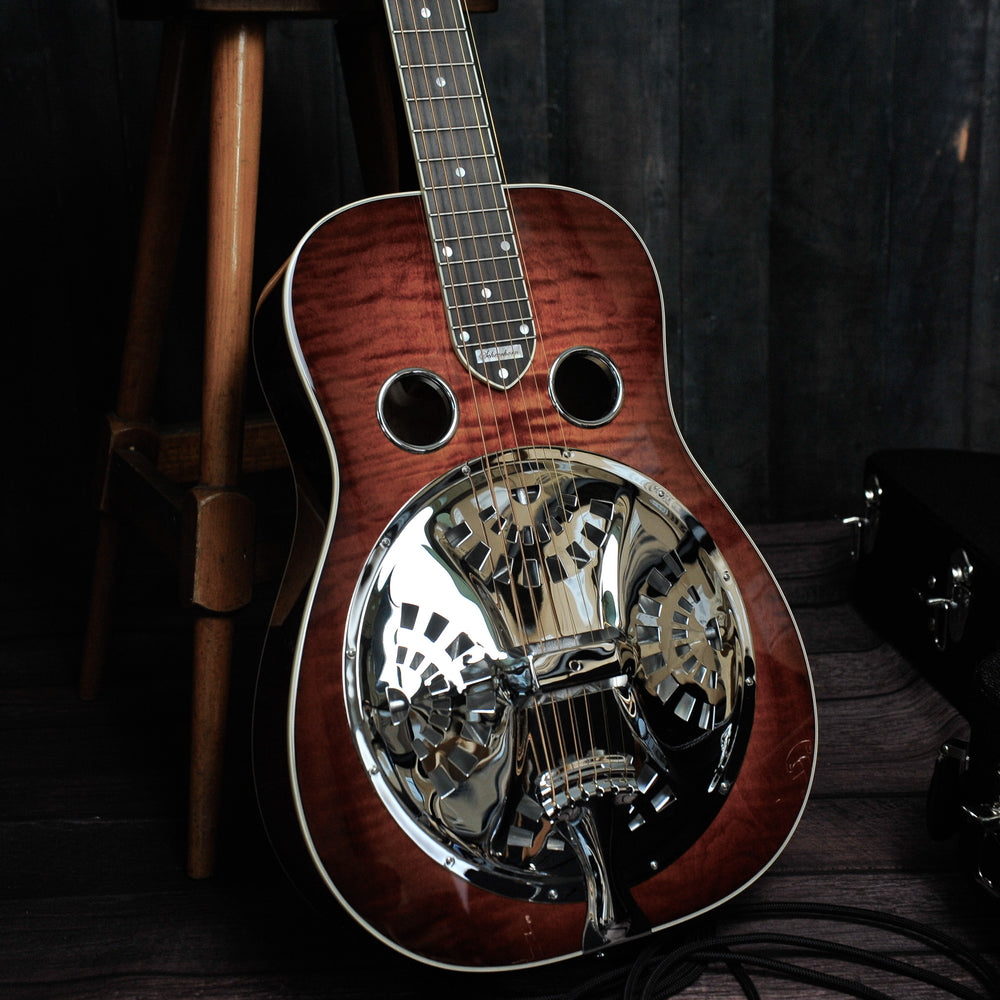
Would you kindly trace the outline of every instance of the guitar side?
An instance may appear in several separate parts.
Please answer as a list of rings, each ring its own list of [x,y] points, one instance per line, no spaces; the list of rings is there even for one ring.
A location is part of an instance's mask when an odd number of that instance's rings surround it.
[[[594,198],[562,188],[528,186],[509,189],[541,340],[532,369],[518,387],[489,396],[503,405],[474,417],[473,385],[450,344],[419,196],[377,198],[342,210],[319,223],[301,243],[262,310],[278,314],[288,336],[269,337],[262,321],[254,339],[261,379],[290,452],[299,497],[295,543],[263,661],[255,706],[254,767],[264,820],[289,873],[311,896],[338,900],[359,922],[396,949],[430,963],[455,968],[495,969],[543,963],[580,953],[583,904],[528,902],[481,889],[426,856],[386,810],[358,756],[345,707],[344,654],[346,620],[354,589],[384,528],[408,499],[441,474],[514,438],[611,456],[667,487],[703,523],[726,559],[744,595],[754,643],[756,710],[743,764],[730,794],[704,834],[667,868],[633,888],[633,896],[656,930],[717,906],[756,879],[780,853],[806,804],[815,762],[816,720],[811,678],[798,634],[783,597],[755,547],[699,469],[679,434],[670,407],[664,368],[664,328],[659,283],[642,242],[620,216]],[[420,455],[399,449],[383,433],[376,418],[377,393],[390,374],[411,367],[430,368],[452,387],[460,418],[453,437],[440,449]],[[558,418],[546,392],[549,366],[565,349],[589,344],[615,359],[625,388],[620,412],[607,424],[585,429]]]

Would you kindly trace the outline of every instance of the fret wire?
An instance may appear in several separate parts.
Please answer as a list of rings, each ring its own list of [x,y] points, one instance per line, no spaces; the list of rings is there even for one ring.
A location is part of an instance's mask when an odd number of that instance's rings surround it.
[[[451,140],[450,144],[442,143],[442,159],[446,161],[474,157],[495,157],[495,152],[484,144],[477,149],[473,149],[472,139],[480,139],[484,136],[474,133],[467,133],[462,136],[455,132],[451,132],[445,137]],[[435,128],[412,129],[419,135],[427,137],[440,137],[440,130]],[[463,137],[466,141],[466,148],[460,148],[456,140]]]
[[[414,122],[414,130],[419,136],[424,134],[433,136],[439,133],[448,133],[440,138],[464,138],[467,142],[475,137],[481,140],[483,150],[490,150],[489,155],[495,155],[491,146],[484,141],[489,138],[487,131],[477,126],[453,126],[450,122],[450,114],[434,114],[444,110],[443,106],[433,105],[426,103],[421,106],[428,114],[426,118],[418,117]]]
[[[446,255],[441,255],[442,263],[447,266],[471,260],[479,261],[487,263],[493,263],[510,262],[513,264],[517,264],[517,258],[510,256],[501,256],[485,254],[477,254],[474,258],[454,254],[450,256]],[[519,279],[523,279],[523,275],[519,266],[514,275]],[[508,277],[501,280],[511,280]]]
[[[483,95],[477,80],[473,78],[463,79],[461,73],[452,78],[443,77],[444,84],[438,84],[437,79],[446,69],[461,69],[467,65],[459,62],[442,62],[437,64],[432,73],[421,80],[410,81],[410,89],[403,94],[404,100],[411,101],[428,100],[437,98],[444,99],[462,97],[482,101]],[[416,85],[434,81],[439,90],[422,93]],[[472,88],[471,92],[465,93],[453,88],[467,86]]]
[[[438,26],[429,24],[418,27],[401,26],[397,29],[398,33],[404,35],[412,35],[420,37],[429,35],[444,34],[454,34],[460,38],[464,37],[464,33],[461,27],[457,25],[448,25]]]
[[[468,75],[461,72],[445,75],[449,69],[461,69],[462,63],[442,63],[427,77],[411,81],[408,89],[404,89],[403,98],[410,102],[433,100],[443,100],[463,98],[471,100],[482,101],[483,95],[476,79],[463,79]]]
[[[509,276],[503,275],[497,280],[523,280],[523,274],[519,264],[518,258],[492,255],[478,255],[474,258],[466,258],[460,255],[441,255],[443,264],[448,268],[471,259],[498,264],[509,263],[511,272]],[[448,280],[451,285],[457,282]]]
[[[435,213],[439,218],[464,216],[471,217],[481,216],[486,211],[493,212],[500,214],[502,209],[491,207],[485,208],[480,208],[458,209],[451,211]],[[455,185],[454,188],[445,188],[442,190],[460,189],[462,185]]]
[[[492,300],[481,303],[473,301],[457,301],[448,303],[448,308],[460,312],[467,312],[471,310],[473,313],[482,312],[488,313],[494,311],[501,306],[509,306],[520,305],[526,301],[526,297],[522,295],[511,298]],[[492,323],[506,322],[509,318],[506,314],[500,317],[485,317]],[[457,291],[461,286],[451,286],[451,291]],[[479,324],[485,320],[473,320]]]
[[[511,227],[506,227],[499,230],[489,229],[474,233],[450,236],[434,234],[433,238],[442,242],[453,242],[457,240],[470,240],[474,239],[489,240],[512,240]],[[432,225],[436,221],[448,218],[448,213],[434,213],[429,221]],[[507,222],[511,221],[508,213],[497,213],[497,218],[503,223],[505,215]],[[516,254],[516,246],[511,243],[510,252],[511,257]]]
[[[462,287],[476,292],[472,299],[478,303],[482,288],[498,288],[500,296],[510,291],[511,286],[516,287],[523,284],[523,279],[518,276],[498,276],[494,279],[485,280],[472,284],[466,281],[450,282],[454,287]],[[484,304],[494,301],[495,297],[492,293],[490,296],[483,299]]]
[[[510,227],[499,231],[487,229],[486,231],[482,232],[466,234],[457,234],[453,236],[443,235],[434,235],[434,239],[443,242],[455,241],[455,240],[483,238],[484,239],[511,238]],[[432,225],[437,221],[443,221],[454,217],[448,213],[434,213],[430,221]],[[515,251],[513,242],[511,253]]]
[[[420,23],[418,27],[403,24],[393,29],[394,33],[405,36],[426,37],[433,35],[454,35],[464,41],[464,26],[459,24],[438,26],[433,24]]]
[[[479,97],[478,92],[458,92],[454,91],[446,94],[442,93],[432,93],[415,95],[405,98],[409,103],[414,104],[426,103],[438,105],[454,101],[466,100],[467,101],[476,101]]]
[[[475,292],[473,296],[474,301],[478,302],[482,288],[491,288],[491,294],[482,300],[489,303],[496,295],[509,295],[512,286],[523,285],[523,277],[516,275],[503,276],[498,274],[495,278],[485,279],[472,283],[466,280],[448,282],[455,287],[465,287]]]
[[[447,164],[438,164],[432,169],[420,168],[420,176],[427,187],[435,191],[456,190],[463,188],[483,193],[488,193],[496,199],[496,203],[500,203],[500,192],[501,182],[492,177],[479,181],[470,181],[468,175],[472,171],[472,167],[465,167],[465,159],[456,159]]]
[[[450,236],[443,236],[431,233],[434,242],[449,246],[465,244],[472,244],[475,240],[477,245],[468,245],[463,248],[479,256],[479,243],[487,244],[481,248],[484,260],[488,256],[501,260],[506,259],[517,260],[518,256],[514,244],[510,243],[510,232],[481,231],[474,234]],[[508,247],[501,253],[495,253],[493,247],[488,244],[498,243],[508,242]],[[435,216],[432,223],[439,217]]]
[[[492,297],[488,299],[481,299],[475,294],[471,295],[469,300],[460,300],[456,298],[452,305],[457,308],[486,310],[500,305],[521,303],[526,300],[526,294],[522,291],[515,293],[513,297],[509,296],[503,297]],[[454,293],[459,293],[462,289],[474,290],[466,283],[461,282],[457,283],[449,283],[449,289]],[[508,284],[517,284],[521,283],[519,279],[509,279]]]
[[[456,328],[463,331],[485,329],[494,334],[498,324],[494,322],[487,322],[471,321],[467,323],[457,323]],[[504,338],[496,338],[497,342],[505,344],[522,343],[528,344],[532,339],[532,335],[530,331],[526,335],[519,332],[517,336],[508,336]],[[511,328],[527,322],[531,319],[530,315],[523,317],[512,317],[507,324]],[[448,309],[455,310],[450,305]],[[491,335],[490,340],[494,339]]]
[[[475,64],[470,60],[464,60],[456,61],[446,60],[436,62],[436,68],[440,69],[445,68],[459,68],[468,70],[474,68]],[[404,60],[401,64],[401,68],[408,71],[413,70],[424,70],[428,69],[426,63],[422,62],[409,63]]]
[[[510,262],[512,266],[519,266],[519,257],[511,246],[510,251],[492,252],[488,247],[480,251],[474,246],[469,247],[470,254],[464,253],[461,244],[478,240],[491,241],[494,237],[487,235],[477,235],[447,239],[434,237],[434,243],[439,245],[441,258],[446,262],[450,260],[455,264],[460,260],[466,261],[473,259],[485,261],[504,262]],[[445,248],[452,249],[452,254],[444,253]],[[454,248],[458,245],[458,251]]]
[[[450,254],[444,252],[442,248],[438,255],[443,266],[453,271],[471,260],[494,264],[497,275],[504,280],[524,280],[524,275],[518,257],[511,255],[500,255],[489,253],[473,253],[468,254],[452,249]],[[451,243],[443,245],[451,248]],[[449,283],[456,283],[449,278]]]
[[[433,191],[447,191],[451,190],[478,191],[483,191],[494,192],[502,186],[490,181],[479,182],[473,181],[468,181],[463,178],[457,179],[454,183],[426,185],[427,189]],[[491,211],[497,211],[496,203],[488,208]],[[467,210],[474,212],[479,210],[475,208]]]
[[[461,301],[454,298],[452,295],[468,285],[447,285],[443,290],[446,301],[446,305],[449,310],[461,311],[464,316],[469,316],[469,322],[474,325],[484,325],[488,323],[498,323],[509,326],[520,325],[524,320],[524,316],[506,315],[499,317],[487,315],[499,305],[516,306],[526,309],[531,307],[525,295],[520,295],[506,299],[502,302],[492,300],[480,302]]]
[[[484,153],[471,153],[466,155],[463,159],[481,159],[486,160],[491,164],[499,165],[495,154],[483,152]],[[441,163],[447,163],[454,162],[454,158],[446,157],[428,157],[416,159],[418,164]]]
[[[499,336],[496,332],[496,324],[487,325],[474,323],[459,323],[455,324],[454,331],[458,334],[464,334],[469,335],[472,330],[475,334],[475,340],[470,338],[464,342],[473,346],[481,346],[485,344],[510,345],[530,345],[532,338],[531,334],[520,334],[514,335],[510,330],[506,336]],[[484,338],[481,333],[485,329],[489,334]]]
[[[438,110],[444,107],[459,105],[463,102],[475,104],[479,101],[475,94],[460,95],[452,94],[450,95],[439,95],[435,98],[430,96],[422,97],[412,97],[406,101],[411,110]],[[456,129],[467,132],[480,132],[485,133],[486,129],[479,124],[457,126],[449,120],[448,126],[449,130]],[[424,120],[418,116],[419,122]]]
[[[416,163],[423,176],[432,178],[439,176],[463,179],[483,173],[487,175],[485,180],[474,182],[483,185],[502,186],[502,176],[498,162],[492,154],[484,152],[438,157],[433,160],[421,160]],[[462,167],[465,173],[461,175],[455,174],[455,167]]]
[[[422,80],[411,81],[409,90],[404,89],[403,99],[409,102],[437,99],[452,99],[463,98],[477,101],[484,104],[482,92],[476,79],[462,79],[461,74],[450,80],[446,77],[443,86],[437,84],[437,77],[441,75],[443,70],[464,68],[469,64],[450,62],[443,62],[438,64],[428,76]],[[414,88],[414,84],[426,83],[432,80],[440,87],[438,91],[429,91],[425,94]],[[464,84],[474,89],[470,92],[465,93],[451,89]]]
[[[434,241],[446,245],[450,245],[456,242],[474,240],[474,239],[493,240],[498,238],[509,237],[509,232],[489,232],[473,234],[462,236],[457,235],[452,237],[443,236],[441,237],[435,236]],[[512,259],[515,257],[513,244],[510,252],[507,257],[500,257],[493,255],[497,260]]]

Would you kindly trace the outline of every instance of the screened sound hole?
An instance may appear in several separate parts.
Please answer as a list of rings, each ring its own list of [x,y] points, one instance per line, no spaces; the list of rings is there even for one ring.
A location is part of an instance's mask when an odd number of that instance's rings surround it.
[[[380,426],[388,438],[401,448],[414,452],[429,452],[441,447],[453,436],[458,423],[458,404],[450,388],[438,375],[423,369],[406,369],[393,375],[382,385],[377,402],[377,414]]]
[[[578,347],[564,352],[552,366],[549,381],[549,392],[557,411],[568,421],[579,426],[590,427],[606,424],[619,412],[623,401],[623,385],[620,372],[608,356],[594,348]]]

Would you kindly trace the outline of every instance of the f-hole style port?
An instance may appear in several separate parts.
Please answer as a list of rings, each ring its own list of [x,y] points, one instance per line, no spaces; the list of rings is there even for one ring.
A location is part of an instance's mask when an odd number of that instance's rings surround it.
[[[382,385],[377,402],[377,417],[382,430],[391,441],[404,450],[419,453],[430,452],[445,445],[455,433],[458,421],[458,404],[450,388],[438,375],[427,370],[413,368],[397,372]]]
[[[558,412],[569,422],[582,427],[596,427],[610,422],[621,408],[624,392],[622,379],[618,369],[607,355],[593,348],[576,346],[561,354],[552,366],[549,379],[549,393]]]

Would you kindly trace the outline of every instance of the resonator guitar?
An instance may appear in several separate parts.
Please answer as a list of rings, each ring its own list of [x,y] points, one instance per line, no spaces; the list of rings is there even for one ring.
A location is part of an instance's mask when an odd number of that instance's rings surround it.
[[[665,368],[665,327],[660,282],[636,230],[608,205],[577,190],[506,183],[461,0],[386,0],[386,10],[421,191],[366,200],[335,211],[308,231],[264,296],[255,324],[254,349],[261,380],[289,452],[297,494],[296,537],[264,651],[254,708],[254,772],[264,823],[288,874],[314,899],[340,905],[379,939],[422,962],[464,970],[524,967],[603,949],[688,919],[732,897],[768,868],[792,834],[808,797],[815,761],[816,717],[810,673],[793,617],[761,555],[689,453],[671,412]]]

